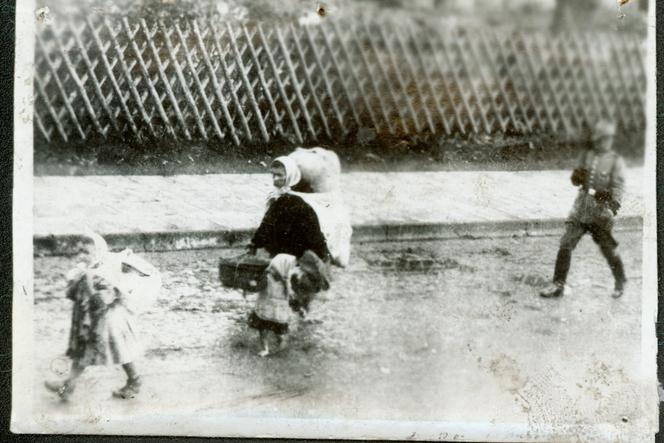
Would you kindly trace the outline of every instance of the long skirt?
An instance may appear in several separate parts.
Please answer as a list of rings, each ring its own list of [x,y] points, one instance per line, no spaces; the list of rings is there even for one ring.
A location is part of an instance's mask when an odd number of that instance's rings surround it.
[[[288,330],[288,324],[291,314],[291,309],[289,305],[289,298],[286,280],[288,278],[290,270],[296,265],[296,260],[294,256],[286,254],[280,254],[273,258],[266,271],[266,275],[267,285],[259,292],[254,311],[250,316],[249,321],[249,326],[256,329],[263,330],[267,329],[279,334],[285,334]]]
[[[252,312],[249,317],[248,322],[249,327],[259,330],[268,330],[273,332],[278,335],[282,335],[288,333],[289,327],[288,323],[284,323],[267,320],[261,318],[255,313],[257,312]]]
[[[70,344],[67,355],[84,366],[97,365],[126,364],[134,361],[141,356],[141,347],[138,340],[134,315],[121,304],[115,302],[98,315],[93,315],[89,326],[85,325],[77,329],[77,334],[70,337]]]

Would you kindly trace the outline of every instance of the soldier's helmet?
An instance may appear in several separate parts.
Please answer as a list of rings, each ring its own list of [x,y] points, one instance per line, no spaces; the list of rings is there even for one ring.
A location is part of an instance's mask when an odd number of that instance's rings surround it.
[[[595,123],[591,129],[591,139],[596,140],[608,137],[612,137],[616,134],[616,129],[615,124],[611,121],[604,119],[600,119]]]

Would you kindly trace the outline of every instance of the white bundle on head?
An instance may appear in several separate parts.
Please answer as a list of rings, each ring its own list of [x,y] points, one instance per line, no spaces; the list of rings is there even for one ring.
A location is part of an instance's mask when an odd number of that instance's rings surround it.
[[[340,185],[341,166],[337,154],[333,151],[319,147],[316,147],[308,149],[302,148],[297,148],[287,156],[295,161],[301,173],[301,178],[310,185],[313,191],[318,193],[340,191]]]

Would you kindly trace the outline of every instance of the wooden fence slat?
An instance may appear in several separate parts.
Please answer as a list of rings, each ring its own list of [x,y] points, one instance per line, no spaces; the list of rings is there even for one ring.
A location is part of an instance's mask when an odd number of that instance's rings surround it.
[[[93,88],[102,106],[110,121],[113,128],[117,131],[119,131],[116,116],[109,108],[106,97],[101,90],[101,85],[97,77],[83,42],[80,39],[79,32],[72,25],[70,27],[85,66],[89,77],[93,85]]]
[[[225,60],[225,53],[221,49],[221,45],[215,27],[211,21],[207,21],[207,25],[212,37],[213,44],[217,51],[219,61],[225,81],[231,96],[231,100],[234,104],[242,126],[246,136],[249,141],[253,141],[253,136],[248,124],[248,122],[241,104],[237,95],[234,83]]]
[[[362,83],[357,74],[354,63],[351,57],[343,37],[340,32],[336,22],[332,22],[331,27],[340,45],[341,53],[346,60],[351,76],[356,84],[366,110],[368,113],[374,128],[378,130],[380,126],[376,117],[373,109],[368,100],[368,95],[363,86]]]
[[[390,95],[393,105],[394,112],[399,116],[399,120],[404,134],[409,134],[409,129],[406,120],[402,114],[408,110],[403,110],[399,103],[397,94],[392,83],[389,78],[387,68],[381,57],[377,46],[374,40],[366,17],[364,15],[361,20],[361,24],[369,42],[369,44],[384,82]]]
[[[518,131],[520,128],[519,122],[514,111],[514,107],[518,106],[523,116],[527,130],[530,131],[531,128],[524,110],[518,97],[515,98],[516,103],[512,103],[504,87],[503,81],[495,65],[492,61],[488,63],[492,72],[494,78],[499,90],[499,94],[503,101],[513,128]],[[486,32],[479,31],[479,36],[484,55],[487,59],[491,60],[491,52]],[[499,43],[493,46],[499,48],[496,52],[499,58],[504,62],[504,58],[500,42],[496,42]],[[495,34],[491,35],[495,38]]]
[[[171,42],[171,33],[169,33],[162,19],[159,19],[157,23],[158,27],[164,37],[165,44],[169,59],[175,71],[178,80],[188,104],[193,113],[199,132],[205,141],[208,139],[207,132],[201,115],[196,104],[184,75],[182,68],[176,56],[176,51]]]
[[[421,86],[419,77],[416,73],[414,65],[404,42],[402,34],[398,25],[394,24],[393,30],[400,49],[406,62],[406,66],[409,71],[414,84],[418,100],[417,100],[420,104],[420,110],[424,112],[425,118],[431,133],[436,134],[436,128],[434,124],[428,107],[426,104],[426,99]]]
[[[315,141],[317,138],[317,134],[314,128],[306,103],[302,94],[300,82],[295,72],[294,66],[293,66],[290,54],[285,44],[280,27],[276,27],[275,30],[278,44],[284,59],[290,79],[290,83],[295,93],[296,98],[300,105],[300,110],[305,120],[309,132]]]
[[[44,126],[40,116],[38,112],[34,112],[33,119],[34,122],[36,123],[37,127],[48,144],[49,142],[50,144],[51,139],[50,135]]]
[[[534,88],[540,99],[539,105],[544,109],[551,132],[557,132],[557,126],[552,114],[551,110],[547,102],[546,96],[544,94],[537,79],[537,74],[534,66],[532,57],[528,48],[527,40],[521,32],[518,35],[520,42],[523,46],[524,59],[525,59]]]
[[[606,95],[603,89],[607,74],[607,70],[598,68],[595,57],[591,56],[587,58],[589,62],[588,65],[593,79],[593,83],[599,96],[607,100],[608,113],[607,117],[611,119],[617,119],[616,115],[619,108],[615,101],[609,102],[606,96],[609,95],[612,97],[618,97],[617,91],[613,88],[613,84],[610,80],[607,82],[610,93]],[[582,38],[586,50],[586,54],[596,54],[591,42],[587,39],[587,35],[584,35],[586,38]],[[600,71],[604,73],[604,76],[600,75]]]
[[[629,103],[630,99],[629,91],[630,85],[623,73],[623,68],[627,62],[624,61],[621,55],[621,50],[616,46],[616,35],[612,33],[608,35],[608,42],[611,49],[612,56],[614,57],[617,62],[612,64],[612,65],[617,72],[621,85],[620,89],[622,93],[621,95],[625,101]],[[634,106],[627,106],[628,110],[632,118],[632,123],[635,127],[639,119],[638,115]],[[643,103],[639,99],[639,106],[642,107]]]
[[[551,40],[544,42],[548,39],[535,38],[533,43],[540,45],[538,50],[533,52],[534,56],[536,55],[540,65],[540,71],[543,75],[548,86],[549,93],[553,100],[554,107],[560,117],[566,132],[570,133],[573,127],[579,127],[579,120],[577,117],[577,110],[571,105],[567,91],[568,85],[564,80],[560,80],[556,83],[550,71],[553,69],[561,69],[559,60],[550,61],[547,57],[555,57],[557,53],[552,49]],[[565,105],[565,100],[567,103],[567,108]]]
[[[533,123],[528,114],[528,108],[524,103],[518,90],[513,85],[518,84],[513,71],[516,71],[516,75],[520,78],[524,88],[527,88],[527,84],[517,59],[514,65],[516,65],[514,70],[510,70],[510,61],[505,51],[504,45],[495,30],[491,30],[490,34],[495,43],[495,48],[496,48],[502,64],[506,70],[506,75],[510,81],[510,85],[513,90],[512,94],[516,102],[516,106],[519,110],[522,117],[528,133],[533,131]],[[487,45],[487,51],[489,51],[489,47]],[[496,71],[500,70],[496,67]]]
[[[354,119],[357,125],[361,126],[362,123],[354,101],[351,95],[347,84],[346,83],[346,78],[341,71],[339,61],[331,44],[331,42],[326,30],[328,25],[322,25],[318,28],[320,29],[324,44],[329,54],[332,61],[332,65],[337,73],[337,77],[341,83],[342,89],[346,97]]]
[[[270,66],[273,73],[276,84],[281,97],[292,124],[293,129],[296,135],[298,143],[302,144],[304,140],[289,100],[286,94],[284,86],[279,76],[279,71],[276,64],[268,42],[263,31],[261,24],[258,24],[258,33],[260,38]]]
[[[406,26],[410,37],[414,45],[416,58],[425,76],[425,83],[428,87],[432,103],[437,111],[440,120],[443,125],[444,130],[447,135],[451,135],[451,128],[444,111],[441,107],[441,99],[435,91],[432,78],[431,78],[427,64],[424,59],[423,50],[413,28],[413,24],[409,22]]]
[[[239,72],[246,91],[246,94],[252,107],[252,109],[258,121],[259,128],[264,142],[268,142],[269,138],[267,130],[265,126],[263,117],[258,106],[254,93],[253,88],[247,76],[245,67],[238,49],[235,35],[230,25],[227,21],[226,26],[229,37],[230,44],[235,58],[236,66]]]
[[[139,68],[143,75],[144,80],[149,92],[152,97],[158,112],[170,136],[177,140],[177,136],[173,127],[163,107],[161,99],[155,88],[148,70],[139,48],[134,37],[135,37],[138,32],[139,27],[135,33],[132,33],[127,17],[123,17],[122,23],[125,31],[129,38],[129,42],[137,61]]]
[[[627,57],[632,59],[632,62],[628,64],[628,66],[632,72],[632,83],[636,85],[641,85],[643,95],[636,96],[643,105],[645,102],[645,93],[647,81],[647,76],[646,72],[647,68],[646,63],[647,48],[642,40],[636,36],[632,36],[626,39],[629,46],[625,52]]]
[[[195,35],[199,50],[205,62],[215,95],[216,98],[222,108],[222,112],[226,121],[228,130],[230,133],[236,146],[240,146],[240,141],[236,132],[233,121],[230,115],[226,101],[221,92],[221,88],[217,80],[215,71],[212,65],[201,35],[197,19],[193,18],[192,21],[193,30]]]
[[[173,91],[169,80],[165,73],[159,54],[154,44],[153,37],[150,30],[147,26],[145,19],[140,19],[140,25],[146,38],[147,45],[151,52],[160,78],[167,95],[171,102],[175,115],[183,130],[187,140],[191,140],[191,135],[186,124],[178,103]],[[165,118],[165,112],[163,118]]]
[[[241,27],[244,36],[257,73],[263,94],[269,105],[277,130],[280,135],[284,134],[282,123],[282,117],[277,111],[275,102],[273,98],[266,80],[264,72],[252,40],[245,25],[243,23]]]
[[[563,75],[563,82],[567,84],[564,88],[564,92],[570,105],[570,109],[577,121],[576,130],[582,129],[584,125],[591,122],[591,113],[588,106],[592,107],[592,102],[584,99],[582,90],[579,85],[579,76],[574,73],[568,55],[572,52],[565,47],[565,36],[560,36],[555,41],[551,40],[549,44],[551,51],[558,60],[565,60],[565,64],[559,63],[560,70],[564,73],[571,73],[568,81]],[[561,51],[561,47],[566,48]]]
[[[596,117],[602,114],[601,105],[593,93],[593,89],[588,86],[586,73],[583,65],[576,63],[578,59],[579,55],[576,50],[577,48],[573,39],[568,36],[562,36],[560,41],[563,46],[561,51],[568,61],[568,68],[572,78],[574,93],[572,98],[579,106],[584,119],[584,124],[591,124]]]
[[[144,121],[147,125],[152,136],[156,138],[156,133],[153,126],[152,121],[145,108],[141,96],[138,92],[134,80],[126,63],[123,52],[111,27],[108,23],[107,18],[104,18],[104,24],[108,31],[111,38],[112,44],[120,64],[121,69],[125,77],[125,81],[129,87],[135,102]]]
[[[514,65],[525,90],[525,96],[528,100],[529,105],[539,129],[543,131],[547,127],[547,122],[541,114],[536,101],[536,95],[535,88],[532,84],[532,79],[528,79],[528,73],[522,67],[523,64],[528,64],[523,61],[527,56],[524,51],[517,50],[515,40],[517,40],[517,36],[510,36],[506,39],[506,43],[511,51],[511,54],[515,57],[516,61]],[[517,58],[518,53],[522,58]],[[524,44],[521,40],[519,43]],[[518,90],[514,92],[518,94]]]
[[[558,90],[553,88],[553,81],[549,72],[549,65],[544,58],[542,54],[545,51],[541,50],[534,50],[531,54],[535,57],[539,55],[538,59],[541,61],[541,71],[544,75],[545,81],[543,82],[547,85],[552,98],[554,107],[557,111],[564,129],[567,133],[571,133],[572,129],[567,115],[560,102]],[[540,48],[544,47],[542,41],[544,40],[541,34],[537,34],[533,40],[533,43],[538,44]]]
[[[445,42],[445,37],[439,29],[436,29],[436,33],[438,37],[438,42],[441,49],[440,53],[444,59],[446,65],[449,69],[452,75],[453,82],[458,94],[460,97],[465,111],[472,128],[472,132],[478,133],[478,125],[465,93],[455,66],[449,54],[449,49]]]
[[[59,91],[64,104],[69,114],[69,116],[72,121],[82,140],[86,140],[86,135],[80,124],[77,116],[73,109],[70,99],[62,82],[59,77],[56,69],[48,53],[39,33],[38,32],[36,40],[42,52],[44,59],[46,62],[52,78],[56,83],[57,88]]]
[[[485,133],[491,133],[492,129],[487,117],[487,113],[482,103],[482,98],[475,84],[475,81],[469,73],[474,72],[470,67],[467,62],[464,49],[460,46],[460,38],[453,38],[452,41],[451,47],[455,49],[459,60],[464,71],[468,76],[468,83],[470,86],[470,95],[474,100],[476,108],[479,109],[480,118],[483,124]]]
[[[121,109],[134,135],[139,136],[139,132],[132,115],[127,106],[123,93],[120,89],[107,56],[104,46],[99,37],[98,31],[92,22],[90,17],[86,17],[86,23],[90,31],[96,46],[104,68],[105,69],[106,77],[111,83],[115,95],[120,103]],[[117,125],[117,120],[114,114],[114,116]]]
[[[561,36],[560,40],[561,46],[558,52],[560,57],[566,57],[568,65],[568,71],[571,77],[573,93],[571,98],[577,105],[586,125],[591,124],[596,117],[602,113],[601,105],[593,93],[592,88],[588,87],[586,73],[583,72],[576,60],[579,56],[576,51],[577,47],[573,39],[567,36]]]
[[[582,45],[582,39],[578,38],[578,36],[574,36],[571,40],[580,59],[582,59],[586,62],[579,68],[583,73],[587,87],[595,102],[600,104],[607,116],[613,114],[607,97],[598,89],[600,86],[596,71],[595,70],[595,64],[592,53],[589,55],[588,48]],[[598,110],[601,106],[597,106]]]
[[[537,80],[528,68],[528,63],[526,60],[528,56],[525,50],[525,42],[519,39],[518,34],[512,34],[506,40],[506,44],[509,47],[510,53],[517,61],[513,64],[523,84],[524,93],[523,97],[527,100],[530,111],[533,115],[539,131],[541,132],[545,131],[547,127],[551,127],[551,123],[548,119],[548,115],[542,116],[542,105],[537,101],[539,98],[537,88],[534,84]]]
[[[201,102],[202,101],[209,119],[213,127],[215,135],[220,139],[224,139],[224,135],[217,121],[217,117],[212,109],[210,102],[206,94],[195,65],[192,59],[191,53],[187,45],[187,42],[183,34],[179,23],[175,21],[174,25],[177,36],[184,53],[187,66],[193,79],[198,91]],[[200,117],[203,134],[206,134],[202,120],[202,114]],[[195,101],[192,107],[196,108]]]
[[[84,104],[84,106],[97,132],[105,138],[106,136],[105,132],[102,128],[98,118],[93,108],[82,80],[81,79],[71,61],[69,55],[69,51],[64,48],[60,38],[56,36],[54,40],[60,52],[60,57],[63,61],[74,84],[78,90],[77,92]]]
[[[639,83],[639,73],[635,72],[635,68],[644,66],[640,58],[641,51],[639,47],[634,45],[634,41],[628,38],[622,38],[618,39],[612,33],[612,45],[622,58],[622,62],[617,65],[625,68],[628,73],[626,80],[630,86],[629,91],[635,88]],[[639,109],[644,109],[645,103],[645,94],[629,94],[629,102],[636,102],[631,108],[634,110],[638,120]],[[618,48],[618,40],[624,48]],[[633,60],[635,56],[637,59]]]
[[[606,110],[606,114],[611,114],[603,94],[596,94],[596,89],[592,86],[592,81],[589,76],[589,65],[587,62],[584,64],[580,64],[575,68],[576,75],[581,77],[581,80],[586,91],[592,102],[588,104],[588,107],[594,110],[595,118],[602,115],[602,109]],[[575,36],[567,39],[569,43],[568,50],[572,52],[576,58],[576,60],[585,60],[590,56],[583,53],[579,44],[579,40]],[[586,112],[588,120],[587,123],[592,123],[592,117]],[[579,90],[583,89],[580,86]]]
[[[331,137],[330,129],[328,124],[326,115],[322,107],[308,69],[305,57],[293,24],[291,24],[290,29],[293,39],[298,57],[305,77],[305,81],[311,93],[311,96],[317,109],[327,137]]]
[[[56,126],[56,128],[61,137],[64,142],[68,142],[69,139],[62,123],[57,113],[50,102],[49,98],[45,91],[44,85],[40,75],[36,74],[34,78],[37,89],[38,94],[46,105],[47,110]],[[38,113],[35,109],[35,114],[39,114]]]
[[[381,113],[390,134],[394,134],[395,132],[385,106],[383,99],[383,95],[377,86],[376,81],[363,48],[360,42],[359,36],[351,26],[352,36],[361,58],[365,70],[372,86],[374,96],[378,100]]]
[[[308,26],[303,26],[305,36],[306,36],[309,47],[313,54],[317,66],[324,84],[338,123],[344,135],[348,133],[345,123],[337,103],[337,101],[325,68],[322,62],[321,56],[316,45],[313,40]]]
[[[503,134],[506,130],[506,124],[500,111],[497,106],[492,89],[487,79],[483,66],[481,66],[481,60],[475,47],[473,39],[468,39],[468,45],[470,56],[473,60],[477,68],[475,72],[479,72],[479,76],[489,102],[489,106],[493,112],[500,129]],[[477,32],[481,35],[481,30]],[[492,65],[492,62],[487,64]],[[492,127],[490,132],[493,132]],[[479,42],[481,42],[480,38]]]
[[[392,50],[390,42],[382,24],[377,24],[379,32],[387,50],[388,56],[393,72],[396,74],[397,82],[401,90],[402,95],[411,114],[416,132],[420,133],[421,129],[420,123],[418,119],[409,93],[400,70],[399,65],[396,61],[394,53]]]
[[[461,114],[456,103],[452,99],[452,91],[450,86],[447,81],[446,75],[437,55],[436,47],[430,33],[425,33],[426,42],[431,49],[432,54],[432,58],[434,61],[434,67],[436,68],[439,79],[443,89],[443,97],[452,109],[457,126],[458,131],[463,135],[465,135],[466,131]],[[449,128],[452,132],[452,127]]]
[[[638,118],[636,122],[637,127],[641,127],[645,126],[645,107],[646,87],[647,81],[645,61],[645,48],[644,44],[641,40],[637,40],[636,36],[632,36],[626,39],[628,47],[624,52],[627,61],[627,65],[631,75],[630,83],[636,92],[631,95],[632,99],[631,101]]]

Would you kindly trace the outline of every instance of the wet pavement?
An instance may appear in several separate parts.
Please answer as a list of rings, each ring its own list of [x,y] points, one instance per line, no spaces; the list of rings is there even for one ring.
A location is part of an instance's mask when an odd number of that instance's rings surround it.
[[[111,390],[125,383],[120,367],[89,368],[70,404],[60,404],[40,384],[66,373],[67,361],[63,356],[68,335],[70,302],[63,297],[64,274],[74,263],[63,257],[35,258],[35,309],[37,378],[34,398],[44,426],[55,426],[62,417],[83,416],[90,420],[158,412],[210,413],[220,417],[292,417],[301,418],[472,421],[498,423],[526,422],[534,434],[557,425],[604,424],[624,436],[653,429],[645,414],[649,388],[640,382],[641,310],[641,232],[617,232],[629,280],[624,298],[611,299],[611,273],[589,237],[582,240],[574,255],[570,277],[573,294],[557,300],[541,299],[536,293],[551,277],[558,237],[526,237],[356,245],[350,268],[336,271],[332,289],[313,302],[311,315],[305,321],[293,320],[290,348],[269,358],[259,358],[257,334],[244,324],[256,296],[220,287],[216,265],[219,257],[239,253],[233,250],[180,251],[146,254],[163,272],[165,287],[155,306],[140,317],[146,349],[145,358],[139,362],[146,384],[141,397],[125,402],[111,399]]]

